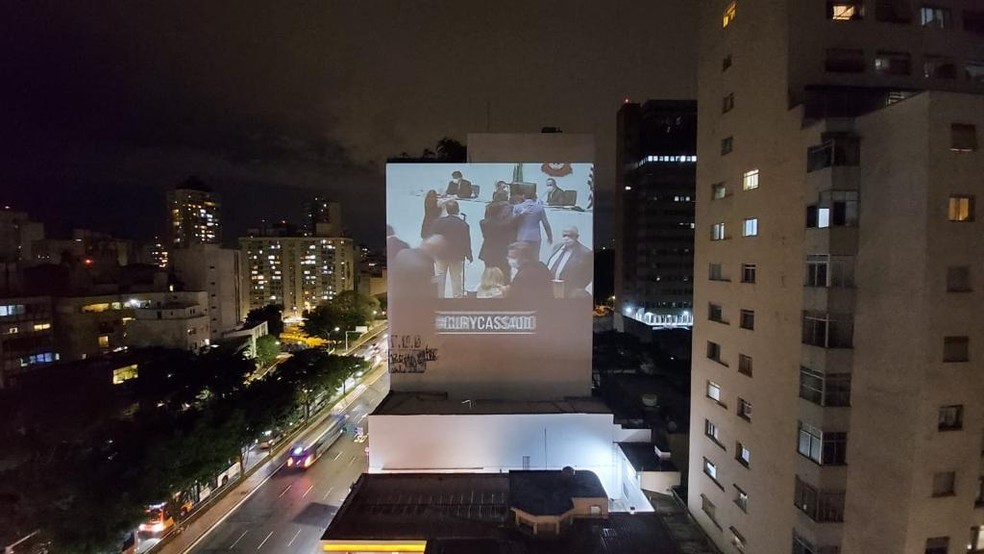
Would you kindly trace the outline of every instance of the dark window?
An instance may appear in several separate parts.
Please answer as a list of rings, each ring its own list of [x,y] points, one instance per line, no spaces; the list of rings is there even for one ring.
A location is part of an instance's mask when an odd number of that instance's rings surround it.
[[[899,52],[877,51],[875,58],[875,69],[878,73],[890,75],[909,75],[911,72],[911,55],[903,52]]]
[[[710,303],[708,310],[708,319],[716,322],[725,323],[723,316],[723,310],[722,305]]]
[[[752,410],[751,403],[744,399],[740,398],[739,397],[738,402],[737,416],[738,415],[744,419],[750,421]]]
[[[911,20],[911,11],[908,0],[876,0],[875,7],[876,12],[875,14],[878,21],[894,23],[909,23]]]
[[[970,292],[972,289],[971,285],[970,266],[952,266],[947,268],[946,281],[947,292]]]
[[[741,373],[750,377],[753,375],[753,361],[751,357],[743,354],[739,354],[739,364],[738,369],[739,373]]]
[[[709,341],[707,343],[707,357],[715,361],[721,362],[721,349],[720,344]]]
[[[736,442],[735,455],[737,461],[745,467],[749,467],[750,461],[750,452],[748,448],[740,442]]]
[[[948,554],[949,542],[949,537],[933,537],[926,540],[925,554]]]
[[[744,329],[753,330],[755,318],[754,311],[750,310],[740,310],[740,319],[739,326]]]
[[[949,406],[943,406],[939,408],[938,423],[938,431],[949,431],[962,429],[962,423],[963,405],[951,405]]]
[[[807,173],[833,166],[855,166],[860,164],[860,150],[858,137],[851,135],[830,136],[822,144],[808,148],[807,167]]]
[[[831,407],[842,407],[850,405],[851,373],[835,373],[827,374],[805,367],[801,366],[800,373],[800,379],[799,394],[801,398],[822,406]]]
[[[924,6],[919,9],[920,23],[923,27],[933,27],[942,29],[951,27],[951,12],[948,8],[932,6]]]
[[[722,267],[720,263],[710,263],[709,266],[709,280],[716,281],[723,281],[725,280],[723,276]]]
[[[835,73],[863,73],[866,68],[865,60],[863,50],[857,49],[846,49],[832,48],[826,50],[825,67],[825,71]]]
[[[725,138],[721,139],[721,155],[725,155],[731,153],[733,150],[733,137],[730,136]]]
[[[958,152],[971,152],[977,150],[977,144],[976,126],[972,124],[961,124],[955,123],[951,125],[951,145],[950,150]]]
[[[926,78],[949,79],[955,79],[957,76],[957,66],[953,58],[928,55],[924,57],[924,75]]]
[[[977,11],[965,10],[963,13],[963,18],[964,28],[966,31],[978,34],[984,34],[984,11]]]
[[[755,283],[756,279],[756,264],[741,264],[741,282],[746,283]]]
[[[955,494],[955,472],[949,471],[951,472],[938,472],[933,474],[932,495],[934,497],[951,496]]]
[[[965,362],[969,361],[969,337],[963,336],[949,336],[944,338],[944,345],[943,362]]]
[[[730,93],[723,97],[722,104],[722,113],[726,113],[730,111],[734,108],[734,93]]]
[[[846,462],[847,434],[842,432],[825,432],[823,435],[823,442],[822,465],[844,465]]]
[[[725,71],[732,66],[732,56],[733,55],[729,54],[723,58],[722,61],[722,71]]]

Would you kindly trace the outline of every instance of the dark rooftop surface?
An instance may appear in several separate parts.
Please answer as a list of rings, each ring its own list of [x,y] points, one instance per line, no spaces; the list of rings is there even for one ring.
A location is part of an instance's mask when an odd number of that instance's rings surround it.
[[[536,414],[581,413],[603,414],[611,412],[602,401],[592,398],[569,398],[553,401],[512,401],[475,399],[465,400],[449,397],[444,393],[410,392],[395,392],[391,391],[376,409],[372,415],[420,415],[424,414],[447,415],[494,414]]]
[[[623,452],[636,471],[680,471],[671,461],[661,461],[657,456],[651,443],[617,443]]]
[[[578,519],[559,537],[535,536],[514,526],[509,507],[513,476],[505,474],[363,474],[325,532],[323,540],[378,540],[427,539],[427,554],[524,554],[528,553],[565,554],[680,554],[679,550],[656,513],[610,514],[608,519]],[[557,472],[515,472],[534,480],[536,473],[561,473]],[[521,475],[517,482],[525,482]]]
[[[572,498],[607,498],[607,494],[597,475],[589,471],[510,471],[509,476],[509,495],[510,505],[533,515],[561,515],[573,508]]]

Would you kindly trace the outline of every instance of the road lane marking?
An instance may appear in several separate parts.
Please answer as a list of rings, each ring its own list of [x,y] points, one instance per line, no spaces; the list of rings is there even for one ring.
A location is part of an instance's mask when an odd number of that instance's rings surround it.
[[[313,483],[302,495],[302,497],[306,496],[314,487]]]
[[[269,539],[272,535],[274,531],[270,531],[268,535],[266,537],[260,544],[257,548],[257,550],[260,550],[263,546]]]
[[[367,416],[367,414],[363,414],[359,419],[359,421],[360,421],[364,420]]]
[[[351,465],[356,459],[355,455],[354,457],[353,455],[352,457],[348,463],[347,465]]]
[[[334,487],[330,487],[329,489],[324,496],[323,499],[327,499],[334,489]]]
[[[235,548],[235,547],[242,539],[248,532],[248,529],[241,534],[239,538],[230,545],[229,550],[231,550]]]
[[[340,450],[339,452],[337,452],[333,459],[333,461],[337,461],[341,454]]]
[[[292,487],[292,484],[286,487],[282,493],[280,493],[279,497],[283,497]]]
[[[298,529],[294,536],[293,537],[289,542],[287,546],[290,547],[299,535],[301,533],[301,529]]]

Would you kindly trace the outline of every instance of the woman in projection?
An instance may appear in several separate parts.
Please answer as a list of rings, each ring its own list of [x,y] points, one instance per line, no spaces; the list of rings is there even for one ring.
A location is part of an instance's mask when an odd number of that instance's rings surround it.
[[[442,212],[442,208],[438,201],[438,192],[432,189],[427,192],[424,198],[424,214],[421,229],[421,238],[426,239],[432,234],[430,230],[431,223],[440,217]]]
[[[477,298],[500,298],[504,297],[505,278],[503,272],[497,267],[487,267],[484,271],[481,278],[481,282],[476,294]]]

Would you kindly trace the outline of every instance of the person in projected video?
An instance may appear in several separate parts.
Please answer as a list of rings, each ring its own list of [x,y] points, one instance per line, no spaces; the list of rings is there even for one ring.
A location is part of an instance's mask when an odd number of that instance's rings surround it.
[[[424,214],[421,229],[421,238],[425,239],[432,234],[430,228],[431,224],[441,216],[443,209],[439,202],[437,190],[430,190],[425,194],[424,201]]]
[[[556,183],[555,179],[549,177],[546,181],[547,192],[546,203],[549,206],[563,206],[565,203],[565,191],[559,188]]]
[[[438,296],[444,298],[446,294],[445,282],[450,273],[452,298],[460,298],[464,296],[464,260],[473,261],[471,245],[470,227],[461,216],[458,201],[450,200],[443,205],[447,215],[434,221],[431,226],[431,232],[436,235],[443,235],[447,242],[447,247],[442,255],[436,259],[436,270],[438,290]]]
[[[461,171],[454,171],[452,174],[452,179],[449,183],[445,192],[445,196],[455,196],[460,199],[469,199],[473,197],[473,190],[471,182],[463,178]]]
[[[576,226],[568,226],[562,232],[562,241],[557,244],[548,260],[546,265],[550,271],[552,280],[564,282],[564,297],[569,298],[583,293],[586,286],[593,281],[593,251],[579,242],[579,232]]]
[[[535,259],[539,260],[542,239],[540,230],[541,224],[546,235],[548,244],[553,244],[553,235],[544,207],[537,199],[535,193],[527,192],[522,203],[513,206],[513,214],[516,219],[517,225],[516,240],[530,243]]]
[[[508,192],[502,192],[496,191],[493,195],[493,201],[486,206],[485,217],[480,222],[483,241],[478,258],[484,261],[486,269],[493,268],[498,268],[504,276],[505,284],[508,284],[510,271],[507,259],[508,245],[515,241],[516,229],[511,206],[508,201]]]
[[[550,272],[546,265],[538,260],[535,248],[531,243],[518,241],[509,246],[508,257],[508,263],[516,272],[513,277],[512,282],[506,289],[507,297],[535,303],[552,297],[552,280]]]
[[[504,297],[506,287],[505,274],[498,267],[487,267],[484,271],[482,275],[480,284],[476,292],[476,297],[481,299],[490,298],[500,298]]]
[[[393,228],[390,224],[386,225],[387,260],[390,261],[395,260],[396,256],[401,250],[409,248],[409,244],[397,237]]]
[[[447,240],[441,235],[433,234],[421,242],[418,248],[405,248],[396,253],[394,259],[388,262],[391,271],[390,280],[390,290],[394,297],[405,298],[434,298],[438,295],[435,279],[435,260],[442,256],[447,247]]]

